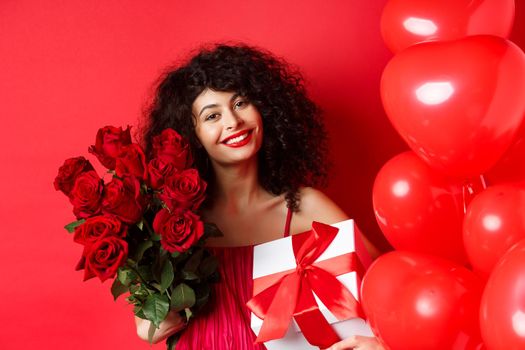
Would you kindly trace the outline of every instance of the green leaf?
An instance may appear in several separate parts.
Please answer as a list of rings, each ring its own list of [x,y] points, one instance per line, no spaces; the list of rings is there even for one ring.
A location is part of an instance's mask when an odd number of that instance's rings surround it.
[[[135,316],[136,316],[142,319],[147,319],[145,315],[144,314],[142,306],[135,305],[134,312]]]
[[[172,284],[174,277],[174,272],[172,264],[170,260],[167,260],[163,267],[161,275],[161,292],[163,292]]]
[[[128,287],[137,277],[136,273],[130,269],[128,268],[121,267],[118,271],[117,277],[120,283],[125,286]]]
[[[191,281],[198,280],[199,278],[199,277],[196,273],[188,271],[182,271],[182,276],[184,280]]]
[[[138,222],[137,221],[136,226],[142,231],[143,231],[144,225],[144,218],[143,218]]]
[[[159,254],[156,255],[154,263],[152,265],[152,270],[154,278],[154,279],[160,283],[161,282],[162,272],[165,264],[169,259],[169,252],[161,248],[159,251]]]
[[[138,317],[146,320],[147,318],[142,308],[141,307],[139,311],[137,311],[136,316]]]
[[[195,294],[192,288],[185,284],[182,283],[175,287],[172,293],[171,300],[171,306],[174,311],[180,311],[186,308],[192,307],[195,303]]]
[[[138,285],[140,287],[136,294],[136,295],[144,297],[144,302],[148,296],[152,294],[158,292],[158,290],[150,288],[150,285],[147,285],[143,283],[142,283]]]
[[[199,273],[200,271],[202,277],[205,278],[209,276],[215,272],[218,268],[218,261],[215,256],[211,255],[203,259],[199,267]]]
[[[171,253],[171,257],[176,258],[180,256],[181,254],[181,253],[177,251],[173,251],[175,252]]]
[[[156,289],[154,292],[161,292],[161,285],[155,282],[151,282],[150,285]]]
[[[142,308],[145,316],[149,320],[158,328],[160,324],[166,317],[168,313],[170,304],[167,295],[151,294],[147,298]]]
[[[191,308],[194,309],[196,313],[201,308],[208,302],[210,294],[211,289],[210,288],[210,284],[206,284],[202,283],[204,284],[200,284],[194,288],[194,291],[196,296],[196,300],[195,305]]]
[[[183,270],[186,272],[191,272],[195,273],[197,270],[202,259],[203,253],[203,249],[198,249],[193,252],[193,253],[188,260],[184,266]]]
[[[140,302],[135,296],[131,295],[129,295],[126,299],[126,301],[130,304],[135,305],[140,304]]]
[[[139,261],[141,260],[146,250],[147,250],[153,246],[153,242],[150,240],[146,240],[140,243],[139,243],[134,254],[134,260],[138,262]]]
[[[133,294],[137,292],[140,288],[140,285],[136,284],[132,285],[130,285],[129,288],[131,294]]]
[[[151,291],[143,284],[133,284],[128,287],[130,291],[130,294],[127,299],[129,303],[142,306],[147,298],[151,293]]]
[[[147,231],[147,232],[150,236],[155,234],[148,221],[148,220],[143,217],[143,224]]]
[[[151,322],[148,331],[148,341],[150,344],[151,346],[153,338],[153,337],[157,328],[154,324],[155,323]]]
[[[83,219],[80,219],[82,220],[75,221],[70,223],[64,227],[68,232],[69,233],[73,233],[76,227],[82,224],[87,220]]]
[[[117,300],[118,297],[128,291],[128,288],[119,281],[118,278],[115,278],[111,287],[111,292],[114,298],[114,300]]]
[[[137,270],[141,277],[146,281],[150,281],[154,279],[154,278],[153,274],[151,270],[151,266],[147,265],[142,265],[138,267]]]

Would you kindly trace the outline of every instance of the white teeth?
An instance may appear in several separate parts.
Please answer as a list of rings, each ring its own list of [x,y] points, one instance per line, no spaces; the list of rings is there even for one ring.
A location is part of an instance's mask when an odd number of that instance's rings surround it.
[[[249,133],[246,133],[242,135],[226,141],[225,144],[230,144],[237,143],[247,138]]]

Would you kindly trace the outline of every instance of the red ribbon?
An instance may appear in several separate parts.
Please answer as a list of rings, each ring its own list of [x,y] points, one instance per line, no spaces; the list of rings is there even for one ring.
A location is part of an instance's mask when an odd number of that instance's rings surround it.
[[[358,302],[350,292],[335,276],[344,273],[355,271],[361,276],[362,269],[355,252],[346,254],[317,263],[314,263],[332,242],[339,230],[334,227],[314,221],[310,231],[292,236],[292,244],[297,265],[296,269],[262,277],[254,280],[254,296],[246,305],[260,318],[264,320],[256,341],[258,343],[281,338],[285,335],[293,316],[309,344],[325,348],[341,340],[323,316],[314,298],[313,291],[339,321],[355,317],[365,317]]]

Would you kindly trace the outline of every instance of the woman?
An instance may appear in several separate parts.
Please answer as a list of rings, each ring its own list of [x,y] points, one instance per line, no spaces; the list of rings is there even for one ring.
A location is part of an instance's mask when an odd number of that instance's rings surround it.
[[[202,220],[215,223],[223,233],[224,237],[209,239],[208,243],[220,261],[221,282],[216,285],[214,296],[209,312],[199,315],[187,327],[177,313],[171,313],[155,333],[154,343],[184,328],[176,349],[264,349],[263,345],[253,345],[254,337],[249,324],[249,312],[245,304],[251,297],[252,280],[251,276],[253,245],[311,229],[312,220],[328,223],[333,223],[349,219],[342,210],[326,196],[311,186],[322,185],[326,177],[326,136],[318,108],[307,98],[301,76],[282,61],[263,51],[242,45],[218,45],[201,51],[186,64],[166,74],[158,86],[144,130],[143,139],[147,152],[151,151],[152,138],[164,129],[170,127],[189,139],[196,165],[204,179],[208,182],[207,199],[201,211]],[[374,338],[354,337],[333,346],[332,349],[382,349]],[[146,340],[150,322],[136,318],[138,335]],[[365,238],[366,244],[374,255],[378,254]]]

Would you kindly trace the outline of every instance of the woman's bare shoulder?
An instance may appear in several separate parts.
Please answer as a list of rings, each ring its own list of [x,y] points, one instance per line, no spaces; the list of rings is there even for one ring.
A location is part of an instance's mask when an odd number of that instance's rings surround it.
[[[299,214],[301,218],[310,222],[315,221],[331,224],[342,221],[347,220],[349,217],[336,203],[320,190],[310,187],[302,187],[299,191]]]
[[[301,232],[310,229],[312,221],[316,221],[328,224],[332,224],[349,219],[349,217],[337,204],[321,191],[310,187],[305,187],[300,189],[300,206],[295,228],[295,233]],[[374,259],[382,253],[368,240],[366,236],[360,235],[366,248]]]

